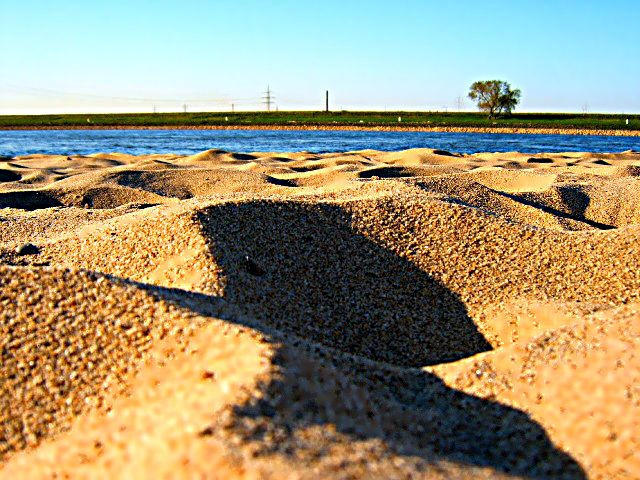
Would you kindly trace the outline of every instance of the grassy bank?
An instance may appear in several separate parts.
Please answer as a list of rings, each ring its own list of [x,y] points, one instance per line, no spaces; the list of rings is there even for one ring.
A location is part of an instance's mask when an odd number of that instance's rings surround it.
[[[427,127],[514,128],[609,130],[640,130],[640,115],[598,114],[552,113],[518,113],[507,118],[489,119],[482,113],[458,112],[355,112],[351,111],[337,112],[282,111],[283,112],[242,112],[238,113],[224,112],[166,113],[95,114],[29,115],[8,115],[0,116],[0,128],[47,128],[56,127],[65,128],[94,126],[162,127],[167,126],[201,127],[208,126],[332,126],[356,126],[365,127],[386,126]]]

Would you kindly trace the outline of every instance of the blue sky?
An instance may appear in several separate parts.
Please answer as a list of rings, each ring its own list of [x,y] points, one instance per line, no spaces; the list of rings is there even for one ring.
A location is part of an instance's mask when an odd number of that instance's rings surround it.
[[[320,109],[326,88],[330,91],[332,109],[457,109],[457,97],[463,97],[465,110],[474,108],[466,96],[470,83],[480,79],[504,79],[523,91],[521,111],[575,111],[640,112],[640,4],[639,0],[581,1],[435,1],[421,0],[230,1],[78,1],[0,0],[0,113],[110,111],[180,110],[185,102],[190,110],[228,110],[233,102],[237,109],[260,109],[259,96],[269,83],[279,109]]]

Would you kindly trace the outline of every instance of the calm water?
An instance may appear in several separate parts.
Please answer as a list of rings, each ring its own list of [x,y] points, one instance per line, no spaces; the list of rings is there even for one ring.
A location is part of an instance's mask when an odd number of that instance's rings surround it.
[[[245,153],[258,151],[281,152],[306,150],[315,153],[369,149],[395,151],[418,147],[434,148],[463,153],[513,151],[532,153],[541,152],[587,151],[594,152],[618,152],[628,150],[640,150],[640,137],[620,137],[561,135],[519,135],[464,133],[330,131],[233,130],[58,130],[44,131],[0,131],[0,155],[9,157],[28,154],[45,153],[70,155],[103,152],[120,152],[133,154],[162,153],[190,154],[213,148]]]

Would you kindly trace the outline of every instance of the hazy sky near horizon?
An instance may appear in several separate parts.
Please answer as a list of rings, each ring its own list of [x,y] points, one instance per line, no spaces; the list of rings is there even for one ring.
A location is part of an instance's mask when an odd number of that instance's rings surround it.
[[[332,109],[458,109],[456,98],[462,97],[467,110],[475,108],[466,95],[473,80],[502,78],[523,91],[520,111],[582,111],[586,104],[589,111],[640,113],[640,4],[639,0],[493,1],[348,0],[315,2],[295,0],[145,1],[128,0],[96,1],[0,0],[0,114],[102,111],[152,111],[179,111],[186,102],[190,111],[239,109],[260,109],[260,95],[270,84],[279,109],[322,109],[325,90],[329,89]]]

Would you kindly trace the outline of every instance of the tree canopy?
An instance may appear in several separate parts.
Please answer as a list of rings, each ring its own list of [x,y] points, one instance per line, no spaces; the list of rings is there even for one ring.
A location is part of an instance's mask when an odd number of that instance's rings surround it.
[[[486,81],[477,81],[472,84],[468,95],[472,100],[476,101],[479,109],[488,113],[490,118],[499,115],[510,114],[515,107],[520,102],[521,91],[517,89],[512,90],[510,85],[507,82],[498,80],[488,80]]]

